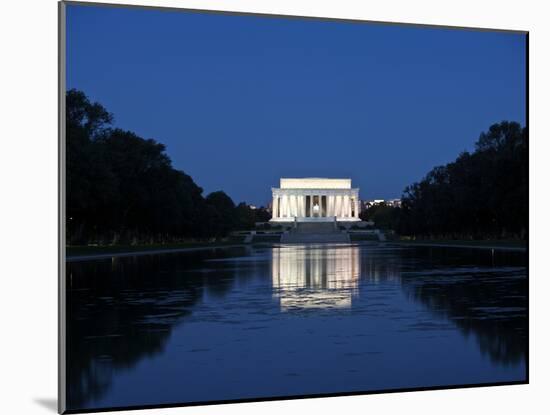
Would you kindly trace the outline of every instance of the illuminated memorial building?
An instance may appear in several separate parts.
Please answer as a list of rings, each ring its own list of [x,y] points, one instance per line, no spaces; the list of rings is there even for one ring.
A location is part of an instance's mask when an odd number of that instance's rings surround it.
[[[272,188],[272,217],[271,222],[360,222],[359,215],[360,207],[359,196],[359,189],[351,187],[351,179],[307,178],[280,178],[280,188]]]

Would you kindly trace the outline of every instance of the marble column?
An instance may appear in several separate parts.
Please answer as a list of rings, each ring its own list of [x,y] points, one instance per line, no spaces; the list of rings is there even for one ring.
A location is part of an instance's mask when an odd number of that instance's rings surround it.
[[[278,196],[273,196],[272,213],[272,218],[274,219],[278,217]]]
[[[350,210],[349,195],[345,194],[347,195],[344,195],[343,211],[343,215],[342,216],[347,218],[348,217],[349,217]]]
[[[289,217],[293,217],[294,215],[294,195],[289,195]]]

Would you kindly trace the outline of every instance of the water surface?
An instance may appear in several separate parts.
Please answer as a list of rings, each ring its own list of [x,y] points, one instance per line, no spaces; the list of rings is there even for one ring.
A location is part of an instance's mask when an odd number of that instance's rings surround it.
[[[526,253],[460,248],[405,247],[367,243],[363,244],[250,247],[67,263],[68,409],[80,409],[317,394],[524,381],[526,377]]]

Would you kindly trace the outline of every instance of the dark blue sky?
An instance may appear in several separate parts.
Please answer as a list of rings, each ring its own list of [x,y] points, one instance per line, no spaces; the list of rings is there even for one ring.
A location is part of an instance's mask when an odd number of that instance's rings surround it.
[[[91,99],[101,102],[115,117],[116,126],[164,143],[175,167],[191,175],[206,192],[224,190],[237,202],[265,204],[271,199],[270,187],[277,186],[279,177],[350,177],[363,199],[399,197],[405,186],[422,178],[432,167],[452,161],[462,150],[471,150],[480,133],[496,122],[511,120],[525,124],[525,36],[521,34],[313,20],[207,14],[184,12],[68,5],[67,12],[67,87],[83,90]]]

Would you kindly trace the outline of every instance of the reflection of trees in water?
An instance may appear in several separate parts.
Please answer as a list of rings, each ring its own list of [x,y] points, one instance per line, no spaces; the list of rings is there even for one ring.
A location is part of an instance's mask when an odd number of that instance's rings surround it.
[[[527,300],[526,255],[522,253],[473,249],[454,249],[428,248],[422,249],[407,250],[402,253],[405,264],[408,257],[412,262],[402,275],[402,286],[411,297],[425,305],[437,315],[443,316],[453,322],[465,336],[474,335],[481,352],[489,356],[493,362],[507,365],[517,363],[524,360],[527,346],[527,321],[526,314]]]
[[[172,255],[117,258],[113,260],[67,263],[67,400],[69,409],[84,408],[103,396],[109,389],[116,372],[133,367],[142,359],[162,352],[174,326],[185,316],[191,313],[192,306],[201,299],[204,290],[221,295],[228,291],[236,277],[247,277],[246,269],[233,270],[214,262],[206,262],[211,271],[222,268],[210,279],[203,260],[215,256],[210,251],[186,255]],[[215,257],[232,254],[228,251],[219,251]]]
[[[364,253],[361,259],[361,266],[362,274],[361,278],[369,283],[377,283],[382,281],[387,282],[389,281],[399,283],[401,277],[402,259],[395,247],[390,249],[377,247],[375,245],[365,253]]]

